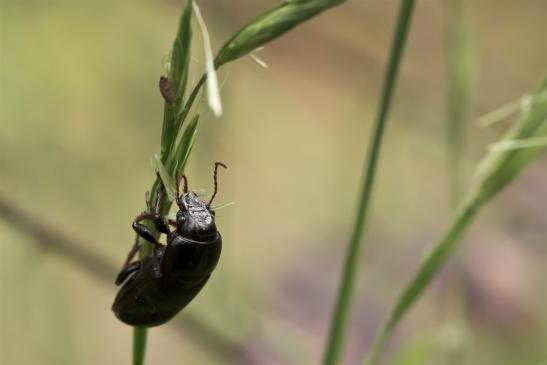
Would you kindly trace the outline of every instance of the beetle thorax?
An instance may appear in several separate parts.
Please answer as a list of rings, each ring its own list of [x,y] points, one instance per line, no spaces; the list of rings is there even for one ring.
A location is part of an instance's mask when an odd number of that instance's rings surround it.
[[[213,216],[206,204],[197,197],[195,193],[191,192],[184,194],[181,200],[184,207],[187,215],[190,221],[194,224],[203,229],[207,228],[212,224],[213,220]]]

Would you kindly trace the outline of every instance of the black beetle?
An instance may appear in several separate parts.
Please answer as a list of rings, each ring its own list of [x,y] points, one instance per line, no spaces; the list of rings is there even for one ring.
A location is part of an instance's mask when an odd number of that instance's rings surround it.
[[[137,234],[137,239],[122,269],[116,279],[117,286],[126,281],[117,294],[112,307],[115,314],[122,322],[134,326],[157,326],[169,321],[195,297],[206,283],[217,264],[221,253],[222,240],[215,224],[215,213],[211,208],[211,204],[217,192],[217,172],[218,166],[228,167],[217,161],[214,171],[214,191],[210,201],[206,203],[199,199],[194,192],[188,192],[188,184],[185,175],[180,175],[184,180],[184,195],[179,194],[180,179],[177,175],[177,195],[176,202],[179,208],[175,221],[159,215],[160,202],[164,191],[163,185],[158,192],[154,211],[150,207],[134,219],[132,226]],[[151,255],[138,261],[131,262],[139,248],[139,236],[154,244],[154,250]],[[140,223],[143,219],[152,221],[159,232],[167,235],[167,245],[161,244],[147,227]],[[175,230],[171,231],[169,226],[174,226]]]

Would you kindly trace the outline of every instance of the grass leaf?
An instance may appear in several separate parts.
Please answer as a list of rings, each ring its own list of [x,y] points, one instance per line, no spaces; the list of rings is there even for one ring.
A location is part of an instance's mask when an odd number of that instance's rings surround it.
[[[494,110],[478,118],[478,125],[481,127],[487,127],[492,125],[504,119],[512,114],[517,112],[521,108],[522,102],[528,96],[523,96],[523,99],[519,100],[513,101]]]
[[[492,152],[483,159],[478,168],[474,180],[475,182],[474,189],[479,190],[478,194],[482,200],[488,200],[500,190],[545,149],[545,145],[540,144],[536,146],[528,146],[528,148],[514,149],[507,149],[501,152],[498,151]],[[531,96],[525,108],[522,109],[519,119],[500,142],[501,144],[512,143],[516,140],[524,140],[542,138],[547,137],[547,124],[545,120],[547,117],[547,98],[545,98],[547,91],[547,77],[537,92]]]
[[[191,23],[193,0],[188,0],[180,18],[178,31],[173,45],[170,66],[170,73],[169,77],[175,89],[175,102],[177,106],[176,110],[178,115],[182,106],[188,78],[190,59],[190,51],[192,35]]]
[[[209,105],[217,117],[222,116],[222,107],[218,82],[218,80],[214,63],[213,55],[211,47],[209,34],[204,20],[199,9],[198,5],[194,3],[194,11],[202,32],[203,45],[206,61],[207,88]]]
[[[159,174],[165,188],[169,201],[173,202],[176,198],[176,191],[175,182],[172,175],[171,176],[162,162],[160,157],[157,153],[154,156],[154,162],[156,169]]]
[[[535,138],[524,139],[508,141],[503,141],[493,144],[489,146],[489,152],[499,152],[509,150],[520,149],[525,148],[540,147],[547,146],[547,137],[539,137]]]
[[[200,115],[196,114],[186,128],[173,155],[174,159],[171,165],[169,165],[169,170],[173,177],[178,171],[182,172],[185,167],[194,144],[197,135],[198,125]]]
[[[461,237],[482,206],[506,186],[530,163],[536,159],[547,146],[540,146],[528,148],[489,153],[479,165],[474,184],[441,239],[437,244],[433,246],[424,258],[414,277],[409,281],[390,314],[387,322],[377,337],[368,358],[363,362],[367,365],[372,365],[376,363],[385,343],[402,318],[421,295],[458,244]],[[547,136],[547,100],[541,97],[547,88],[547,77],[543,82],[537,94],[533,95],[529,108],[523,111],[520,118],[511,130],[500,141],[511,141],[518,139],[538,138]]]
[[[344,0],[294,0],[290,1],[286,1],[281,5],[266,12],[257,17],[250,22],[225,43],[218,53],[216,59],[215,64],[217,68],[226,63],[236,59],[251,52],[288,31],[299,24],[315,16],[327,9],[346,1]]]
[[[192,34],[191,26],[192,6],[192,0],[188,0],[180,18],[178,31],[172,47],[170,60],[168,64],[168,79],[174,95],[173,104],[166,102],[164,108],[164,120],[161,141],[161,154],[162,158],[172,146],[177,135],[184,118],[182,117],[184,105],[184,97],[188,78],[190,61],[190,50]]]

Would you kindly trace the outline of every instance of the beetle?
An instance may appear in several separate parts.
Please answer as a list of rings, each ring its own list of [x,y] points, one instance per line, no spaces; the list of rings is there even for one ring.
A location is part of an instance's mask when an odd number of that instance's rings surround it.
[[[215,223],[215,212],[210,206],[217,193],[217,171],[219,166],[228,168],[222,163],[216,161],[214,171],[214,191],[208,204],[201,200],[194,192],[188,191],[188,181],[185,175],[177,175],[176,188],[177,193],[176,200],[179,209],[176,215],[176,221],[160,215],[160,203],[165,190],[162,184],[158,190],[154,210],[149,206],[147,210],[136,217],[131,225],[137,234],[135,243],[129,253],[126,261],[115,281],[116,285],[123,285],[118,292],[111,308],[120,321],[133,326],[156,326],[167,322],[191,302],[204,286],[218,263],[221,254],[222,240]],[[138,261],[132,261],[139,249],[139,238],[143,238],[154,245],[153,254]],[[150,220],[159,232],[167,235],[167,245],[161,244],[147,227],[140,222]],[[181,177],[184,181],[184,188],[182,196],[179,192]],[[170,226],[175,227],[171,232]]]

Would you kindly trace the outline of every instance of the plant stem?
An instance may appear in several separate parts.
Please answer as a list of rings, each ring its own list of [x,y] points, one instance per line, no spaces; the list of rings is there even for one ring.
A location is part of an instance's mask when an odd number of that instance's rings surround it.
[[[359,263],[367,217],[383,136],[399,66],[406,38],[415,1],[411,0],[401,0],[397,24],[384,83],[382,97],[369,147],[368,155],[364,168],[365,178],[363,184],[353,231],[345,262],[343,275],[331,324],[328,344],[326,350],[323,361],[323,365],[336,365],[339,361],[345,338]]]
[[[144,363],[146,349],[147,331],[147,327],[134,327],[133,344],[133,365],[143,365]]]

